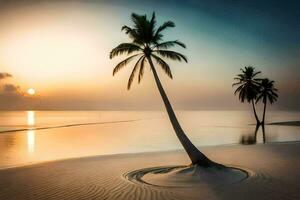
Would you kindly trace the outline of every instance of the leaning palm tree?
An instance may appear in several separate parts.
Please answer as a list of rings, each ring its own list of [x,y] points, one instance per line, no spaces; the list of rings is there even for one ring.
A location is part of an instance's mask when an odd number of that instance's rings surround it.
[[[256,103],[260,101],[262,101],[264,105],[262,122],[261,123],[264,127],[265,121],[265,115],[267,103],[269,100],[270,104],[272,104],[276,101],[277,101],[278,96],[277,91],[278,91],[276,87],[275,89],[274,83],[276,82],[270,80],[266,78],[264,79],[262,79],[260,83],[260,90],[256,100]]]
[[[146,15],[139,15],[132,12],[131,18],[133,25],[132,27],[128,26],[123,26],[121,30],[127,34],[132,41],[129,43],[121,43],[110,52],[110,58],[125,54],[130,56],[115,66],[113,73],[114,75],[131,61],[137,59],[128,81],[127,87],[128,91],[130,89],[135,76],[138,72],[138,83],[142,80],[146,63],[150,66],[157,86],[163,101],[173,128],[177,136],[192,162],[193,165],[198,164],[196,165],[207,167],[217,164],[209,159],[195,147],[186,135],[180,125],[162,85],[153,62],[154,60],[157,65],[161,67],[167,76],[172,79],[173,78],[170,67],[166,61],[162,58],[170,59],[176,61],[183,61],[187,62],[186,56],[174,51],[168,50],[172,47],[176,46],[186,48],[186,45],[178,40],[167,41],[163,41],[163,31],[169,28],[175,27],[175,24],[171,21],[164,22],[160,27],[156,27],[156,18],[154,12],[149,20]]]
[[[238,86],[234,93],[235,95],[239,94],[239,99],[243,104],[246,100],[249,104],[251,102],[255,118],[257,123],[257,127],[259,127],[260,123],[260,121],[257,115],[254,102],[259,92],[260,87],[258,82],[262,79],[257,78],[257,75],[261,73],[260,71],[256,71],[254,67],[250,66],[247,66],[243,68],[245,69],[239,69],[243,72],[241,74],[237,74],[235,78],[233,79],[237,81],[231,85],[234,86]]]

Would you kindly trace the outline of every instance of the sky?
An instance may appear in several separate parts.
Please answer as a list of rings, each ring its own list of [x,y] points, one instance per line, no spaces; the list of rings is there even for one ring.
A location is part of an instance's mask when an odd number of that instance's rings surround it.
[[[155,11],[159,23],[169,20],[175,21],[176,27],[165,32],[165,38],[169,40],[179,39],[187,45],[186,49],[174,48],[188,57],[188,64],[168,61],[172,69],[173,80],[168,78],[158,69],[163,85],[175,109],[200,110],[230,110],[249,109],[250,105],[240,103],[233,93],[232,83],[234,77],[243,66],[252,65],[262,72],[261,76],[274,80],[279,91],[279,100],[270,108],[277,110],[300,110],[300,8],[299,1],[266,1],[206,0],[166,1],[110,0],[84,0],[46,1],[40,0],[0,1],[0,109],[5,110],[41,110],[45,109],[58,110],[70,109],[75,110],[95,109],[100,110],[143,110],[162,109],[163,105],[149,67],[145,71],[145,77],[139,85],[136,79],[130,91],[126,89],[128,79],[133,66],[129,65],[112,77],[113,67],[124,57],[109,59],[109,51],[120,43],[130,41],[121,30],[122,25],[131,25],[130,16],[132,12],[150,15]],[[37,92],[32,96],[25,92],[31,87]]]

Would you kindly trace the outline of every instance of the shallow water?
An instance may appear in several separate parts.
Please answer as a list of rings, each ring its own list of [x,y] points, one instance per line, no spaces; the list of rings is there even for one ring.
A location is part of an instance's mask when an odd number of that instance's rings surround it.
[[[164,112],[156,111],[19,111],[11,112],[0,112],[0,133],[0,168],[12,166],[66,158],[99,155],[140,152],[170,150],[182,148],[181,147],[173,131],[167,116]],[[251,111],[177,111],[178,117],[184,129],[193,142],[198,146],[217,145],[239,143],[242,135],[253,135],[255,127]],[[266,142],[291,141],[296,141],[300,140],[300,126],[293,126],[270,125],[266,127]],[[296,121],[300,121],[300,112],[270,111],[267,116],[268,122]],[[258,135],[258,142],[262,142],[262,134],[260,129]]]

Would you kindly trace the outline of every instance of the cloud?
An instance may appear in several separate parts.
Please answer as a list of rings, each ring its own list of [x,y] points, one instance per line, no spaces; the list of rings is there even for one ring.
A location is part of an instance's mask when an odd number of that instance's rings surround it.
[[[0,73],[0,108],[2,110],[6,110],[6,109],[10,110],[19,109],[27,105],[28,104],[27,99],[28,99],[21,91],[20,86],[10,83],[3,83],[1,80],[5,80],[4,79],[13,77],[11,74],[7,73]]]
[[[7,93],[18,93],[19,92],[19,88],[21,87],[17,86],[16,86],[12,84],[5,84],[3,87],[3,92],[5,93],[9,92]]]
[[[8,78],[11,78],[13,76],[11,74],[7,73],[0,73],[0,80]]]

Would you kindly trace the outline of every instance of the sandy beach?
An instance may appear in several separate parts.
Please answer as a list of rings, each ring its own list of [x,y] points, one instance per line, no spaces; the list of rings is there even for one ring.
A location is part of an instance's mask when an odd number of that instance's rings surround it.
[[[216,185],[208,183],[204,183],[191,187],[177,186],[173,187],[161,186],[154,186],[136,181],[131,181],[126,178],[126,174],[132,171],[150,167],[188,165],[189,161],[186,155],[183,151],[175,151],[148,153],[126,154],[90,157],[49,162],[22,167],[0,170],[0,199],[20,199],[24,200],[29,199],[103,199],[115,200],[152,199],[164,200],[195,199],[300,199],[299,165],[300,142],[290,142],[288,143],[274,143],[270,144],[221,146],[200,148],[210,157],[223,164],[237,167],[249,171],[249,177],[237,183]]]

